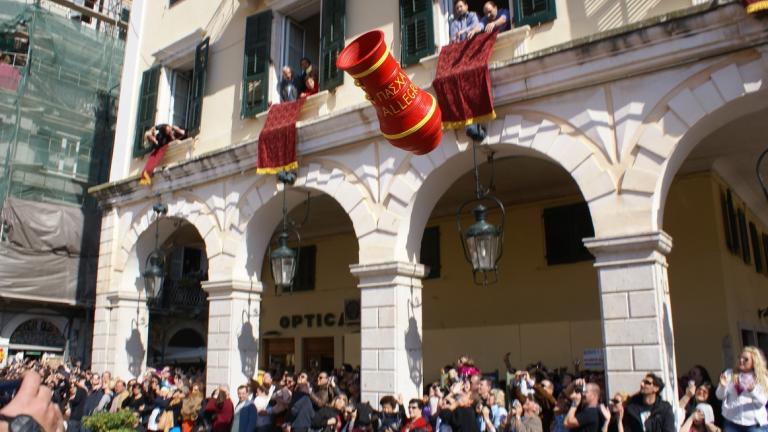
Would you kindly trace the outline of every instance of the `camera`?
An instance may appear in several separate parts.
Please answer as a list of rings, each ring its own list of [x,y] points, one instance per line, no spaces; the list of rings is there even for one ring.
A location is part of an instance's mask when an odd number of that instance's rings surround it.
[[[574,390],[577,393],[582,394],[586,393],[586,384],[584,383],[580,385],[577,385]]]

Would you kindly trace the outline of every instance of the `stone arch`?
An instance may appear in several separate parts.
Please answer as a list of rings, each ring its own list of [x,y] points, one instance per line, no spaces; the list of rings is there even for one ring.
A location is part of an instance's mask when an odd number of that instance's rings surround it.
[[[565,169],[574,179],[592,212],[596,235],[600,232],[601,222],[598,215],[593,209],[593,203],[605,196],[614,194],[616,190],[616,180],[610,169],[610,163],[605,155],[585,136],[561,119],[537,113],[512,111],[490,123],[487,137],[482,146],[489,146],[501,156],[514,155],[525,155],[550,160]],[[387,211],[398,224],[392,224],[397,236],[395,251],[397,260],[417,261],[422,234],[428,218],[438,200],[453,182],[473,166],[469,139],[464,137],[463,131],[447,131],[439,148],[425,156],[416,156],[409,159],[389,189],[384,202]],[[405,221],[406,226],[398,225]]]
[[[739,117],[754,111],[768,107],[768,71],[764,54],[757,50],[747,50],[725,58],[682,82],[658,103],[645,120],[643,126],[636,134],[637,138],[630,148],[631,161],[622,178],[620,188],[622,195],[626,193],[649,197],[651,201],[649,231],[662,229],[665,202],[670,186],[681,165],[696,145],[705,137],[720,127]]]
[[[221,268],[226,266],[221,263],[227,258],[223,251],[223,245],[220,224],[215,214],[207,204],[189,192],[180,192],[175,194],[176,200],[172,201],[164,200],[168,206],[168,213],[166,217],[185,220],[195,227],[206,244],[206,252],[209,264],[209,277],[214,278],[222,272]],[[115,267],[118,272],[126,269],[129,261],[136,252],[138,238],[149,229],[155,221],[152,203],[146,205],[138,211],[131,221],[127,230],[122,234],[122,241],[118,250],[118,256],[115,260]]]
[[[67,320],[64,316],[35,314],[32,310],[29,313],[17,314],[10,320],[5,325],[0,333],[3,338],[9,339],[19,326],[30,320],[36,319],[48,321],[52,324],[66,337],[67,329]]]
[[[241,241],[228,242],[229,246],[225,253],[233,255],[233,279],[260,281],[261,265],[274,229],[282,218],[282,199],[277,199],[283,185],[278,185],[275,176],[261,176],[242,194],[236,208],[237,217],[233,218],[229,228]],[[349,215],[356,237],[360,239],[376,229],[375,209],[376,205],[359,178],[345,166],[319,158],[307,158],[298,171],[297,181],[290,187],[299,190],[313,190],[321,192],[329,196],[341,206]],[[305,196],[298,193],[288,193],[287,198],[287,206],[289,210],[295,207],[305,200]],[[254,224],[268,229],[247,230]],[[360,247],[360,254],[364,253]]]

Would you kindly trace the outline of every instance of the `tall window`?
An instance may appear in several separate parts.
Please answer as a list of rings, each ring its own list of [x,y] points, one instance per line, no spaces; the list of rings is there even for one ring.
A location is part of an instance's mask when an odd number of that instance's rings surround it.
[[[401,51],[402,66],[405,67],[417,63],[423,57],[434,54],[435,48],[433,26],[432,0],[400,0]]]
[[[267,109],[269,85],[269,75],[268,70],[269,66],[272,20],[272,11],[266,11],[249,17],[246,21],[242,93],[241,116],[246,117],[252,117]]]
[[[345,43],[346,25],[346,0],[322,0],[321,35],[321,39],[320,84],[320,89],[329,90],[343,84],[344,74],[336,68],[336,60],[338,55],[343,48]]]
[[[556,19],[556,13],[555,0],[511,0],[513,7],[512,6],[514,25],[517,26],[529,25],[534,26]]]
[[[589,209],[586,203],[579,203],[570,205],[544,209],[543,214],[545,233],[546,257],[548,265],[553,265],[592,260],[592,256],[583,244],[583,238],[594,236],[594,230]]]

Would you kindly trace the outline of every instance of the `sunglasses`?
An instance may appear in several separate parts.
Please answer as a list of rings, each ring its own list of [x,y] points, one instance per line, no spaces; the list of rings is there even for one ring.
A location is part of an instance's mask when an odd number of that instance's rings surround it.
[[[647,385],[654,385],[654,382],[651,380],[644,380],[643,379],[642,384]]]
[[[408,408],[411,410],[417,410],[420,408],[417,406],[409,406]]]

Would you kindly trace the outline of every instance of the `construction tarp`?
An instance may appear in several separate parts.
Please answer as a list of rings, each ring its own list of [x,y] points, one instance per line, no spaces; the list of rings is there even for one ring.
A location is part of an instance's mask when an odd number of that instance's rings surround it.
[[[81,251],[84,247],[92,250],[93,245],[88,243],[95,241],[93,232],[84,233],[85,216],[81,208],[28,201],[9,197],[1,213],[5,222],[5,241],[0,242],[0,296],[12,298],[46,300],[52,302],[75,304],[84,288],[77,278],[85,276],[79,272],[82,267],[95,258],[81,258]]]

